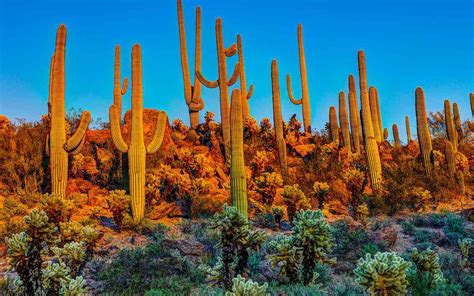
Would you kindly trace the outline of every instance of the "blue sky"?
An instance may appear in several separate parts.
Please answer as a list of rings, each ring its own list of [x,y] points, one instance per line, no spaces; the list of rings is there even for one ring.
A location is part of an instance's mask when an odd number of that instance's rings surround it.
[[[250,103],[251,113],[255,118],[271,117],[271,96],[270,63],[275,58],[279,61],[283,116],[288,119],[294,112],[301,118],[301,107],[292,105],[287,98],[284,75],[291,73],[295,97],[301,96],[296,31],[298,22],[303,25],[313,127],[320,129],[328,119],[329,105],[337,105],[339,90],[347,91],[347,77],[349,73],[357,74],[357,50],[363,49],[366,55],[368,82],[378,88],[384,127],[397,123],[404,135],[404,116],[409,115],[413,126],[415,122],[414,93],[416,86],[424,87],[428,110],[441,110],[444,99],[448,98],[459,103],[462,119],[468,118],[470,111],[468,93],[474,91],[474,10],[472,0],[407,0],[395,1],[265,0],[259,1],[183,0],[190,65],[193,69],[195,5],[200,5],[202,9],[203,74],[212,81],[217,75],[214,26],[216,17],[222,17],[225,43],[229,45],[238,33],[242,34],[248,83],[255,84],[255,91]],[[59,24],[64,23],[68,29],[66,64],[66,106],[90,110],[93,116],[108,121],[108,108],[112,101],[114,46],[119,43],[122,48],[122,75],[130,76],[130,56],[132,44],[139,42],[142,46],[143,58],[143,82],[145,107],[165,110],[171,119],[178,117],[188,123],[187,107],[184,100],[180,60],[176,5],[176,0],[148,1],[43,1],[0,1],[0,113],[12,118],[24,118],[37,121],[47,110],[47,101],[50,57],[54,49],[55,32]],[[205,110],[211,110],[219,116],[218,89],[204,89]],[[129,108],[130,90],[124,98],[124,110]],[[233,57],[228,63],[228,73],[235,62]]]

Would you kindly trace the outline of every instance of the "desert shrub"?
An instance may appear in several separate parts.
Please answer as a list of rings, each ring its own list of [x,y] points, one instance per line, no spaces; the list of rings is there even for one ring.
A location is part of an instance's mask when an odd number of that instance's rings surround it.
[[[338,276],[332,279],[328,286],[326,290],[331,291],[330,295],[345,296],[356,296],[365,295],[364,291],[362,287],[356,283],[354,278],[344,275],[342,276]]]
[[[178,119],[174,119],[172,122],[171,127],[178,132],[185,134],[188,130],[189,128],[184,124],[182,120]]]
[[[280,174],[274,172],[268,173],[270,172],[265,172],[256,178],[255,177],[255,182],[256,186],[255,191],[260,195],[262,203],[267,206],[272,206],[278,187],[279,189],[283,184],[283,180]]]
[[[474,277],[471,271],[464,269],[462,263],[463,258],[459,253],[450,251],[445,252],[441,252],[439,255],[439,260],[444,277],[446,280],[446,284],[451,287],[458,285],[462,292],[456,295],[473,295],[474,291]]]
[[[112,214],[114,222],[117,227],[119,231],[124,227],[124,220],[129,213],[131,204],[131,197],[126,194],[125,190],[116,190],[109,192],[109,195],[107,199],[109,210]]]
[[[282,197],[287,207],[287,212],[290,222],[292,222],[296,212],[302,209],[310,209],[310,204],[309,200],[304,193],[300,188],[298,184],[293,185],[285,185],[282,193]]]
[[[409,192],[408,200],[410,201],[411,207],[414,211],[426,210],[425,209],[428,204],[429,205],[430,201],[432,200],[432,196],[430,192],[421,187],[417,186],[410,189]]]
[[[45,194],[41,197],[39,208],[44,211],[49,219],[49,222],[53,223],[56,227],[60,228],[60,223],[69,221],[73,213],[75,205],[69,200],[63,199],[59,195],[51,194]]]
[[[402,226],[403,233],[409,235],[413,235],[415,232],[415,226],[412,222],[408,221],[402,221],[400,225]]]
[[[435,213],[429,213],[431,214],[426,214],[424,215],[420,214],[414,215],[411,219],[412,223],[417,227],[429,227],[438,228],[442,227],[446,225],[446,218],[443,214]]]
[[[458,245],[461,252],[461,257],[460,266],[462,270],[469,270],[470,266],[469,254],[472,242],[473,241],[469,238],[464,238],[466,239],[458,240]]]
[[[429,242],[433,243],[438,240],[440,239],[439,235],[435,232],[429,230],[423,229],[415,229],[414,234],[414,239],[415,243],[424,243]]]
[[[360,216],[358,212],[359,206],[362,200],[363,196],[363,192],[367,183],[367,180],[364,174],[360,170],[356,168],[352,168],[344,172],[342,176],[342,179],[350,193],[351,193],[351,200],[350,211],[353,217],[357,218]]]
[[[315,196],[318,201],[318,208],[321,209],[322,209],[325,201],[329,193],[329,189],[330,189],[329,185],[325,182],[314,182],[313,187],[313,192]]]
[[[232,290],[226,292],[226,296],[253,296],[264,295],[268,286],[267,282],[260,286],[257,282],[255,282],[250,279],[247,280],[240,275],[236,275],[238,276],[232,279]]]
[[[257,122],[254,118],[250,117],[243,120],[243,131],[244,141],[249,141],[254,144],[255,139],[259,132],[259,126]]]
[[[250,163],[250,167],[252,170],[253,176],[256,177],[261,175],[265,172],[269,172],[273,171],[273,167],[272,169],[271,164],[275,159],[273,153],[265,151],[257,151]]]
[[[463,239],[467,237],[467,233],[465,229],[464,230],[465,221],[463,217],[452,213],[448,213],[446,217],[446,224],[443,228],[443,232],[446,239],[449,245],[454,246],[456,246],[458,241]]]
[[[411,264],[402,258],[391,252],[386,252],[384,253],[376,253],[373,258],[370,254],[367,254],[365,258],[360,259],[354,272],[356,276],[356,281],[359,285],[363,286],[370,295],[406,295],[408,284],[406,277],[407,270]]]

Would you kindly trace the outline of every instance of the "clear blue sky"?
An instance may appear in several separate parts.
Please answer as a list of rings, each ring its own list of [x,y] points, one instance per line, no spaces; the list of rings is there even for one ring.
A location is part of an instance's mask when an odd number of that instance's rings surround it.
[[[470,117],[468,93],[474,91],[474,9],[472,0],[409,0],[393,1],[267,0],[261,1],[183,0],[190,66],[194,67],[193,58],[195,5],[202,7],[203,73],[210,80],[217,76],[214,26],[216,17],[222,17],[225,43],[229,45],[238,33],[242,33],[248,83],[255,83],[255,91],[250,103],[252,115],[258,119],[271,116],[271,97],[270,64],[273,58],[278,59],[284,118],[288,118],[295,112],[301,119],[301,108],[288,102],[284,75],[291,72],[295,96],[301,96],[296,32],[298,22],[303,24],[313,126],[320,129],[327,120],[329,105],[337,105],[338,91],[347,91],[347,76],[351,73],[357,74],[357,49],[363,49],[366,54],[369,84],[378,87],[384,127],[390,127],[394,122],[399,124],[401,134],[404,134],[404,116],[409,115],[414,126],[414,90],[419,85],[424,88],[429,110],[441,110],[445,97],[459,103],[463,119]],[[64,22],[68,30],[66,64],[66,106],[90,110],[93,116],[108,121],[108,108],[112,101],[114,46],[119,43],[122,47],[122,75],[130,76],[130,58],[131,46],[138,41],[142,46],[145,107],[165,110],[171,119],[178,117],[188,123],[187,107],[184,100],[180,61],[176,5],[176,0],[150,1],[10,1],[0,0],[0,112],[11,118],[39,119],[47,110],[49,67],[57,26]],[[218,90],[204,89],[205,110],[210,110],[219,115]],[[124,108],[129,109],[130,90],[124,98]],[[235,57],[227,64],[234,65]]]

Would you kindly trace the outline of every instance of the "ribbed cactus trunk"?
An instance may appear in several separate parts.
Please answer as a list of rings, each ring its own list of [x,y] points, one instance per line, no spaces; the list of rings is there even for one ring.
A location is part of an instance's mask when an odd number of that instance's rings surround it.
[[[400,138],[399,135],[398,126],[395,124],[392,125],[392,130],[394,141],[394,147],[396,148],[400,148],[401,146]]]
[[[272,60],[271,67],[272,93],[273,111],[273,115],[275,135],[275,141],[277,146],[279,158],[280,166],[283,176],[286,178],[288,172],[287,163],[287,158],[286,143],[284,138],[283,127],[283,122],[281,110],[280,91],[279,84],[279,80],[278,65],[276,60]]]
[[[359,110],[357,102],[357,94],[355,80],[353,75],[351,74],[348,79],[349,91],[349,103],[351,122],[351,130],[354,135],[354,131],[355,127],[357,129],[357,133],[359,137],[357,152],[358,153],[360,152],[360,148],[359,146],[363,140],[363,134],[361,124],[360,110]],[[351,99],[351,93],[353,93],[353,99]],[[355,146],[355,144],[354,137],[353,135],[353,141]],[[353,121],[353,116],[354,118],[354,124],[352,123]]]
[[[388,129],[386,128],[384,128],[383,133],[383,138],[386,142],[387,141],[389,134]]]
[[[291,84],[291,79],[289,74],[286,75],[288,95],[291,102],[296,105],[302,105],[303,124],[305,132],[311,132],[311,122],[310,105],[308,85],[306,67],[303,39],[302,25],[300,23],[297,30],[298,40],[299,57],[300,67],[301,84],[302,92],[302,98],[298,100],[295,100],[293,94]]]
[[[457,137],[457,133],[455,128],[452,114],[451,110],[451,106],[449,100],[445,100],[444,103],[445,122],[447,135],[449,140],[453,146],[454,151],[456,152],[457,150],[457,141],[458,143]]]
[[[372,124],[373,128],[374,136],[377,142],[381,142],[382,140],[382,136],[381,131],[379,127],[381,126],[378,121],[377,94],[375,87],[371,86],[369,89],[369,100],[371,116]]]
[[[379,126],[378,126],[380,135],[382,138],[382,130],[383,132],[382,121],[381,110],[379,101],[378,92],[376,88],[375,89],[375,97],[377,113],[377,121]]]
[[[180,52],[184,86],[185,101],[188,106],[188,108],[190,119],[190,125],[193,130],[199,125],[199,113],[204,107],[204,102],[201,96],[201,84],[194,73],[194,85],[192,86],[191,84],[187,53],[185,29],[182,5],[181,0],[177,1],[180,47]],[[196,8],[196,22],[195,59],[195,73],[201,70],[201,11],[199,5]]]
[[[50,162],[52,193],[63,198],[65,198],[68,175],[68,153],[75,153],[81,150],[85,140],[85,135],[89,124],[91,120],[91,114],[87,111],[82,112],[80,123],[75,133],[66,141],[65,102],[65,56],[66,36],[67,34],[65,25],[61,25],[57,30],[55,50],[51,65],[49,106],[50,110],[50,124],[49,141],[47,151],[50,157]]]
[[[144,142],[143,117],[143,103],[142,80],[142,62],[141,49],[139,45],[135,44],[132,49],[132,73],[131,126],[130,145],[126,143],[122,136],[117,106],[115,104],[110,107],[109,111],[111,131],[113,141],[118,150],[128,154],[129,184],[131,199],[133,219],[135,223],[139,222],[144,217],[145,203],[145,183],[146,161],[146,153],[151,154],[156,152],[161,145],[163,139],[167,118],[165,112],[159,111],[154,134],[152,141],[146,147]]]
[[[249,101],[253,93],[253,85],[250,85],[248,92],[247,93],[246,83],[246,79],[244,63],[244,57],[243,53],[241,36],[239,33],[237,36],[237,45],[238,59],[240,66],[240,88],[242,100],[242,105],[243,119],[248,119],[251,117],[250,112]]]
[[[231,114],[231,166],[230,170],[231,190],[231,195],[232,205],[236,207],[239,212],[248,220],[247,188],[247,185],[245,171],[243,147],[243,131],[242,108],[242,102],[240,90],[235,89],[232,91]]]
[[[329,119],[330,131],[331,135],[332,143],[335,143],[337,146],[339,143],[339,128],[337,120],[337,115],[336,110],[334,106],[330,106],[329,111]]]
[[[339,119],[341,128],[341,132],[344,146],[349,154],[351,153],[351,144],[350,140],[349,123],[346,105],[345,96],[343,91],[339,92]]]
[[[121,87],[121,64],[120,59],[121,61],[120,52],[120,47],[118,44],[115,48],[114,72],[114,88],[113,93],[114,103],[117,107],[118,116],[121,118],[122,116],[122,96],[126,93],[128,86],[128,78],[124,78],[123,82]]]
[[[240,76],[240,63],[236,63],[233,74],[228,81],[227,76],[226,57],[232,57],[237,51],[236,44],[232,44],[227,50],[224,46],[222,28],[222,21],[219,17],[216,21],[216,37],[218,68],[218,79],[214,81],[210,81],[205,78],[199,70],[196,70],[196,76],[202,84],[209,88],[214,88],[219,87],[220,97],[220,103],[221,125],[223,140],[225,148],[225,158],[227,163],[230,163],[230,112],[228,94],[228,87],[236,83],[237,80]]]
[[[474,116],[474,93],[470,93],[470,103],[471,111],[471,115]]]
[[[455,175],[456,170],[455,165],[455,152],[452,145],[450,141],[445,141],[445,154],[448,172],[451,177],[454,177]]]
[[[416,100],[416,109],[417,131],[417,136],[419,143],[421,153],[423,157],[423,162],[426,174],[429,177],[431,177],[432,168],[431,163],[432,145],[430,133],[427,120],[425,102],[424,93],[422,87],[417,87],[415,94]]]
[[[462,126],[462,122],[460,116],[459,108],[457,103],[453,103],[453,111],[454,119],[453,117],[456,133],[457,131],[457,136],[458,144],[463,134]]]
[[[409,117],[407,116],[405,116],[406,133],[407,139],[407,143],[408,145],[411,141],[411,133]]]
[[[361,108],[364,136],[366,157],[371,181],[372,191],[378,192],[381,188],[382,176],[382,172],[379,152],[377,143],[374,134],[374,129],[372,122],[369,100],[366,71],[365,58],[364,53],[361,49],[358,53],[359,81],[360,87]]]

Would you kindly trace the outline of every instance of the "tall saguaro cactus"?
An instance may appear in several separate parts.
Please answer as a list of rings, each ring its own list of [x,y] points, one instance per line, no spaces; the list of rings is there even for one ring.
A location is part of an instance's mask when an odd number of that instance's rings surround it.
[[[82,114],[79,125],[73,135],[67,139],[66,131],[65,112],[65,52],[67,31],[65,25],[60,25],[57,31],[55,49],[51,64],[50,79],[50,91],[48,107],[50,116],[50,128],[46,150],[50,157],[50,164],[52,188],[52,193],[64,198],[65,197],[68,174],[68,153],[75,153],[80,151],[85,141],[86,133],[89,124],[91,120],[91,114],[86,110]]]
[[[407,137],[407,143],[408,145],[411,141],[411,133],[409,117],[407,116],[405,116],[406,133]]]
[[[341,128],[341,132],[344,146],[350,155],[351,152],[350,134],[349,131],[349,122],[346,105],[345,96],[343,91],[339,91],[339,120]]]
[[[121,73],[120,66],[121,68],[120,55],[120,47],[118,44],[115,48],[114,74],[114,88],[113,93],[114,105],[116,105],[118,110],[117,110],[119,118],[121,118],[122,114],[122,96],[126,93],[128,86],[128,78],[125,77],[123,81],[122,86],[120,86],[121,81]]]
[[[199,113],[204,107],[204,102],[201,96],[201,84],[196,77],[196,73],[194,76],[194,85],[191,85],[187,53],[185,29],[182,5],[181,0],[177,1],[180,46],[180,50],[184,87],[184,91],[186,103],[188,105],[190,120],[190,125],[192,129],[196,128],[199,123]],[[196,18],[195,61],[195,73],[201,70],[201,11],[199,5],[196,8]]]
[[[428,125],[426,113],[425,101],[423,89],[421,87],[417,87],[415,92],[416,104],[417,135],[419,143],[421,153],[423,157],[423,162],[426,174],[429,177],[431,177],[432,168],[431,167],[432,141],[431,140],[430,131]]]
[[[275,129],[275,141],[277,146],[280,164],[281,169],[285,178],[288,172],[287,163],[287,158],[286,143],[284,138],[283,127],[283,123],[281,109],[280,95],[279,80],[278,65],[276,60],[272,60],[271,67],[272,92],[273,112],[273,117]]]
[[[329,111],[329,121],[331,136],[332,142],[336,144],[337,146],[339,143],[339,128],[337,120],[337,115],[336,110],[334,106],[330,106]]]
[[[394,144],[395,148],[400,148],[401,144],[399,135],[398,126],[395,124],[393,124],[392,127],[392,131],[394,140]]]
[[[289,74],[287,74],[286,78],[288,95],[291,102],[296,105],[302,105],[303,123],[304,127],[304,131],[311,132],[311,122],[310,105],[308,85],[306,67],[305,56],[304,52],[303,39],[302,25],[300,23],[297,30],[298,40],[300,71],[301,78],[302,98],[298,100],[294,98],[291,85],[291,79]]]
[[[474,116],[474,93],[470,93],[470,101],[471,111],[471,115]]]
[[[248,220],[247,186],[244,161],[243,144],[243,131],[242,108],[241,94],[239,89],[235,89],[232,91],[231,102],[231,166],[230,171],[231,195],[232,205],[236,207],[239,212]]]
[[[371,86],[369,89],[369,100],[371,115],[372,124],[373,128],[374,136],[378,143],[382,141],[382,136],[380,126],[378,119],[378,115],[377,92],[375,87]]]
[[[116,147],[120,152],[128,154],[129,180],[130,193],[132,200],[132,212],[134,221],[138,222],[144,217],[145,201],[145,180],[146,154],[151,154],[156,152],[160,148],[163,138],[167,119],[166,112],[159,111],[154,134],[152,141],[146,146],[144,141],[143,118],[142,76],[142,64],[141,49],[139,44],[135,44],[132,49],[132,94],[131,103],[132,107],[131,112],[131,132],[129,144],[123,139],[121,131],[117,105],[112,105],[109,110],[109,116],[111,129],[112,139]]]
[[[457,138],[459,144],[459,140],[460,141],[463,134],[462,126],[462,122],[460,116],[459,108],[457,103],[453,103],[453,114],[454,118],[453,118],[455,127],[457,134]]]
[[[359,81],[360,89],[361,109],[363,125],[363,129],[365,142],[365,151],[371,182],[372,190],[376,192],[381,189],[382,171],[378,146],[374,134],[374,129],[377,127],[373,127],[370,109],[367,81],[365,59],[364,53],[361,49],[358,54]]]
[[[229,80],[227,80],[227,76],[226,57],[231,57],[237,52],[235,43],[226,49],[224,46],[222,27],[222,20],[217,17],[215,28],[216,26],[216,41],[217,49],[218,71],[218,79],[214,81],[207,80],[202,74],[199,69],[196,72],[196,76],[202,84],[209,88],[214,88],[219,87],[220,93],[220,108],[222,132],[225,149],[225,158],[228,163],[230,160],[230,112],[228,94],[228,87],[235,84],[240,75],[240,63],[236,63],[233,73]]]
[[[450,177],[454,178],[456,170],[455,165],[455,152],[453,148],[453,146],[450,141],[445,141],[445,154],[448,171]]]
[[[446,130],[448,138],[452,145],[455,152],[457,151],[457,133],[455,128],[452,114],[451,109],[450,101],[445,99],[444,104],[445,122],[446,126]]]
[[[237,36],[237,45],[238,59],[240,66],[240,85],[242,100],[242,105],[243,119],[247,119],[250,118],[250,110],[248,101],[251,97],[252,96],[254,87],[252,83],[250,86],[248,91],[247,93],[246,84],[246,79],[244,63],[244,57],[243,53],[241,36],[239,33]]]
[[[363,140],[362,135],[361,121],[360,117],[360,113],[357,102],[357,94],[354,76],[352,74],[348,76],[349,94],[349,104],[351,123],[351,131],[353,135],[353,141],[355,146],[354,135],[354,131],[355,127],[357,129],[357,133],[359,137],[358,146],[357,144],[358,149],[356,149],[357,153],[361,150],[359,146],[362,140]],[[353,93],[353,99],[351,99],[351,93]]]

